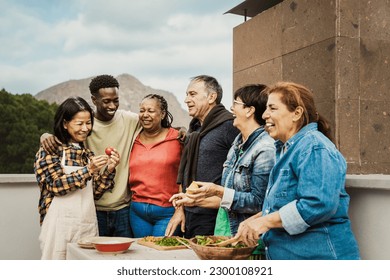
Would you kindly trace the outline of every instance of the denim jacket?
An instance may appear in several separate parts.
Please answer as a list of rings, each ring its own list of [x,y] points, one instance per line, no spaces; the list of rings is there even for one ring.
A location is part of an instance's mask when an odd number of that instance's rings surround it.
[[[359,252],[357,243],[352,232],[348,215],[349,197],[345,189],[346,161],[330,140],[317,129],[317,123],[311,123],[305,126],[285,143],[279,141],[275,142],[277,162],[271,172],[265,200],[263,206],[263,216],[278,210],[284,227],[280,229],[271,229],[262,236],[266,249],[267,259],[359,259]]]
[[[229,218],[232,236],[237,232],[239,223],[252,215],[261,211],[270,172],[275,163],[275,150],[274,141],[261,126],[252,133],[244,144],[242,142],[242,134],[240,133],[234,141],[226,159],[224,166],[221,183],[225,188],[223,197],[221,203],[221,207],[227,208],[229,212]]]

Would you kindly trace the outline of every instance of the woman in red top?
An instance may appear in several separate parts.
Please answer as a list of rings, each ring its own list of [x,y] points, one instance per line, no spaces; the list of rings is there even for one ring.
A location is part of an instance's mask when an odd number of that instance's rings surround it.
[[[171,125],[173,118],[171,114],[168,110],[168,105],[166,101],[162,96],[156,94],[152,94],[144,97],[140,105],[139,118],[143,129],[135,140],[130,156],[129,169],[130,169],[129,182],[130,189],[132,193],[132,199],[130,207],[130,223],[135,237],[154,236],[164,236],[166,228],[174,212],[174,208],[169,201],[170,197],[179,191],[179,186],[176,182],[182,147],[178,139],[179,132],[172,128]]]

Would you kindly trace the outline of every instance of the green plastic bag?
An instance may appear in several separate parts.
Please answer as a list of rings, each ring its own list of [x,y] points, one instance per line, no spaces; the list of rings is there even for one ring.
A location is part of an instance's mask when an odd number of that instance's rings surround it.
[[[214,235],[219,236],[232,236],[230,226],[230,222],[228,212],[226,208],[220,207],[217,214],[216,223],[214,231]]]

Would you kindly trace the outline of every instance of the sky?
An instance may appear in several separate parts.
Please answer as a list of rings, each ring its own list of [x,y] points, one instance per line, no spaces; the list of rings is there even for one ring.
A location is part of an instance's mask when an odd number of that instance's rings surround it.
[[[224,13],[244,0],[115,0],[108,1],[98,0],[0,0],[0,87],[14,94],[29,93],[33,95],[44,89],[69,80],[82,79],[102,74],[109,74],[116,76],[126,73],[134,76],[147,86],[173,92],[184,107],[185,92],[190,78],[200,74],[211,75],[218,79],[224,91],[223,103],[227,106],[231,106],[232,84],[232,65],[233,29],[244,21],[242,16]]]

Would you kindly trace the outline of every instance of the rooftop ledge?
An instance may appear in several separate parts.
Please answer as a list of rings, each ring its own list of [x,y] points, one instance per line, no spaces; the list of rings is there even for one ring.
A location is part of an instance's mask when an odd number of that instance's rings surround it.
[[[0,184],[7,184],[26,183],[31,183],[36,182],[36,179],[34,174],[0,174]]]
[[[386,190],[390,190],[390,175],[378,174],[356,175],[351,174],[347,174],[346,179],[346,186],[349,187],[354,188],[371,189]]]
[[[357,175],[351,174],[347,174],[346,179],[346,184],[347,188],[375,189],[382,190],[390,190],[390,175],[380,174]],[[36,183],[36,179],[34,174],[0,174],[0,184],[10,184],[31,183]]]

